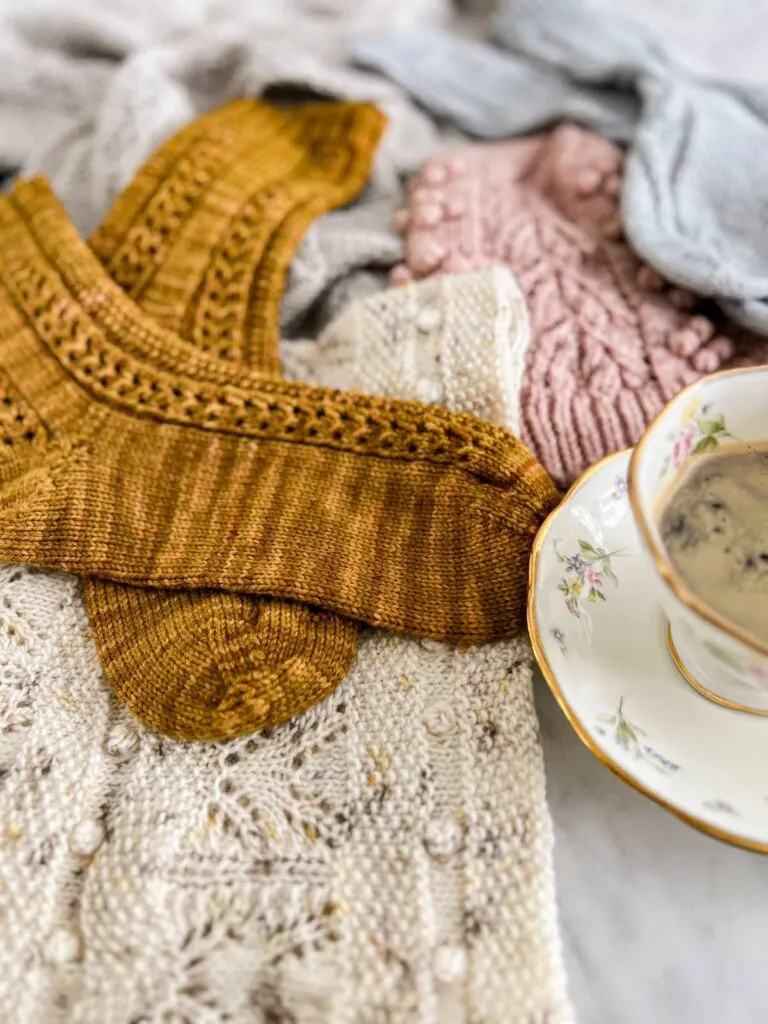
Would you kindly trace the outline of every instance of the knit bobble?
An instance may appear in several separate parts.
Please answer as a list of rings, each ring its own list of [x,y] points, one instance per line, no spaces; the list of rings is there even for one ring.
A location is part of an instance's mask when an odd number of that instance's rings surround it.
[[[409,262],[412,269],[416,274],[427,274],[437,269],[447,254],[446,246],[436,238],[426,237],[413,244],[409,249]]]
[[[692,360],[694,368],[701,374],[710,374],[718,371],[721,365],[721,361],[716,352],[709,348],[705,348],[696,353]]]
[[[131,725],[120,723],[112,728],[106,740],[106,750],[109,755],[119,761],[129,758],[140,748],[140,737],[136,729]]]
[[[82,857],[90,857],[96,852],[103,842],[105,837],[105,830],[102,821],[97,818],[90,817],[81,819],[72,830],[69,841],[72,852],[76,855]]]
[[[468,964],[467,950],[462,946],[444,945],[436,950],[434,960],[434,972],[438,981],[443,984],[451,984],[462,980],[466,975]]]
[[[693,366],[700,374],[713,374],[720,370],[726,361],[733,358],[735,347],[732,341],[718,334],[705,348],[701,348],[692,358]]]
[[[424,843],[428,853],[437,860],[447,860],[460,849],[462,837],[460,826],[453,817],[442,816],[432,818],[427,822],[424,833]]]
[[[691,357],[700,348],[701,340],[699,334],[694,330],[687,328],[674,334],[670,337],[669,344],[670,350],[676,355],[686,358]]]
[[[597,169],[586,167],[579,170],[574,177],[574,184],[578,192],[582,195],[590,195],[597,191],[600,185],[602,179],[602,175]]]
[[[698,337],[703,342],[707,342],[712,338],[714,331],[714,327],[712,323],[707,317],[701,316],[692,316],[688,323],[688,329],[694,331]]]
[[[83,944],[81,935],[74,929],[64,926],[59,926],[53,930],[44,943],[43,952],[44,958],[53,967],[63,967],[81,960],[83,955]]]
[[[417,330],[424,333],[428,333],[437,329],[441,325],[442,317],[439,307],[430,305],[424,305],[416,314],[414,320]]]
[[[465,213],[467,208],[465,200],[458,196],[447,198],[445,205],[445,213],[450,218],[455,218],[460,217]]]
[[[419,401],[428,404],[440,404],[443,398],[443,392],[438,382],[425,378],[417,380],[415,387],[416,395]]]
[[[733,358],[735,354],[735,344],[732,339],[723,335],[718,335],[712,339],[708,347],[717,353],[724,361]]]
[[[418,227],[425,228],[434,227],[440,223],[443,215],[441,206],[433,202],[418,206],[414,208],[412,216],[414,225]]]
[[[431,185],[443,185],[449,180],[450,174],[449,166],[444,162],[437,159],[433,159],[426,164],[422,172],[425,181]]]

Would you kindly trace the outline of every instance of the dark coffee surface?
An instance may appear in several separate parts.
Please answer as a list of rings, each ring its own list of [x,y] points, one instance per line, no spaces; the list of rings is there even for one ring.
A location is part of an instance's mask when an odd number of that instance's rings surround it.
[[[718,613],[768,643],[768,441],[757,445],[731,446],[720,452],[694,457],[661,509],[659,520],[660,532],[670,560],[691,591]]]

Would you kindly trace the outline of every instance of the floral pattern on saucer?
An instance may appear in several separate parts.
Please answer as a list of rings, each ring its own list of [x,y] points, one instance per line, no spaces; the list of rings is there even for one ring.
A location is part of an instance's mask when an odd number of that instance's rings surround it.
[[[610,499],[615,502],[618,502],[625,498],[628,494],[628,480],[626,474],[617,474],[614,479],[613,488],[610,494]]]
[[[567,642],[565,632],[558,626],[552,626],[549,631],[551,636],[555,639],[562,654],[567,658]]]
[[[738,812],[734,806],[725,800],[717,799],[703,801],[703,806],[711,810],[721,813],[731,815],[738,815]]]
[[[680,769],[680,765],[665,758],[644,741],[646,733],[627,718],[624,712],[624,699],[623,695],[619,700],[616,710],[612,715],[602,714],[597,717],[602,726],[611,726],[614,739],[621,749],[633,755],[636,759],[644,758],[658,770],[664,772],[675,772]],[[598,725],[598,732],[605,735],[605,730],[601,730]]]
[[[545,523],[533,547],[528,617],[532,642],[541,671],[576,732],[588,749],[630,786],[703,831],[737,845],[768,854],[768,800],[765,783],[768,774],[768,719],[738,713],[708,701],[681,677],[667,645],[668,623],[660,606],[654,568],[643,547],[628,501],[615,501],[616,479],[625,479],[631,453],[621,453],[604,461],[581,479]],[[712,434],[718,442],[724,434],[716,423]],[[600,582],[586,574],[592,568]]]
[[[602,547],[595,547],[589,542],[580,538],[578,542],[579,551],[571,555],[565,555],[560,552],[558,545],[561,541],[555,540],[553,544],[557,558],[565,565],[564,574],[558,585],[558,589],[564,596],[565,607],[571,615],[580,618],[584,613],[581,605],[582,599],[590,603],[607,600],[603,589],[606,579],[612,581],[616,587],[619,581],[612,569],[611,559],[623,552],[619,551],[608,552]]]

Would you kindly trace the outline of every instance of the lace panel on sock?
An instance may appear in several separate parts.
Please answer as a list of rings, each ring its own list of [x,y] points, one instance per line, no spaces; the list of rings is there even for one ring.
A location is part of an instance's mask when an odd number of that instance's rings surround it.
[[[265,244],[278,223],[290,212],[296,201],[295,191],[278,185],[264,190],[243,206],[213,256],[202,287],[197,305],[190,310],[190,323],[184,333],[203,352],[215,352],[219,358],[243,360],[248,316],[252,314],[249,301],[249,294],[254,278],[254,268],[261,261]],[[256,236],[258,225],[263,225],[263,237]],[[266,286],[272,284],[267,275]]]
[[[47,436],[47,431],[38,415],[21,394],[4,371],[0,367],[0,458],[4,458],[16,452],[20,448],[43,441]]]
[[[194,157],[185,156],[177,163],[174,174],[163,181],[150,201],[143,220],[130,230],[121,246],[110,261],[110,271],[115,281],[125,290],[133,295],[141,278],[147,276],[149,268],[161,265],[166,257],[169,241],[200,196],[209,185],[216,169],[221,161],[221,148],[231,146],[236,135],[231,128],[218,127],[204,144],[197,147]]]
[[[468,471],[504,485],[519,474],[529,455],[522,446],[513,444],[505,431],[462,415],[405,402],[401,403],[320,389],[307,389],[278,380],[263,380],[257,388],[215,383],[172,374],[138,358],[127,348],[128,342],[117,319],[113,328],[100,325],[95,318],[98,313],[106,321],[113,319],[108,296],[99,289],[74,297],[52,269],[26,267],[8,268],[5,284],[35,332],[69,374],[94,397],[132,413],[189,426],[276,441],[304,442],[357,453],[405,460],[460,464]]]

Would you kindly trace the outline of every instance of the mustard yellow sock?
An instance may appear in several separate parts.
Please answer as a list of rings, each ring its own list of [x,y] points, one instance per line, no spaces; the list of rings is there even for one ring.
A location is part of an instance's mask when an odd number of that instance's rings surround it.
[[[547,474],[519,441],[503,429],[438,408],[340,392],[261,377],[200,351],[146,317],[112,280],[77,235],[43,181],[20,183],[10,197],[0,197],[0,227],[5,242],[0,258],[0,366],[37,423],[29,440],[0,469],[0,558],[145,586],[176,589],[209,588],[299,600],[375,625],[432,638],[471,643],[507,636],[522,626],[531,538],[558,495]],[[36,444],[38,434],[51,435],[48,444]]]
[[[91,247],[115,281],[155,320],[204,351],[271,375],[279,375],[279,305],[289,262],[310,219],[353,198],[365,183],[384,119],[371,106],[345,103],[314,104],[283,111],[260,101],[237,101],[197,120],[164,144],[139,172],[92,237]],[[357,650],[357,630],[352,621],[301,603],[223,593],[143,589],[87,577],[84,594],[97,649],[113,693],[146,724],[180,740],[223,739],[275,725],[327,696],[345,676]]]

